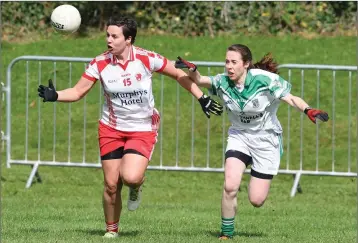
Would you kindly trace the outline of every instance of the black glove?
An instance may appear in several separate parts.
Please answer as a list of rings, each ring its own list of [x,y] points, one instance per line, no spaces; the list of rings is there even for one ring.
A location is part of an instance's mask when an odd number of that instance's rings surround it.
[[[189,71],[195,72],[197,70],[197,66],[194,64],[183,59],[179,56],[178,55],[178,60],[176,60],[175,65],[176,68],[187,68],[191,70]]]
[[[204,95],[198,99],[199,102],[202,107],[203,112],[205,113],[208,118],[210,118],[210,113],[211,113],[218,116],[222,114],[223,110],[223,106],[222,106],[216,101],[212,99],[211,98],[211,97]]]
[[[39,85],[38,91],[38,95],[42,98],[43,98],[43,102],[44,102],[48,101],[53,102],[57,101],[58,97],[58,93],[56,91],[51,79],[49,79],[49,87],[43,86],[44,85]]]

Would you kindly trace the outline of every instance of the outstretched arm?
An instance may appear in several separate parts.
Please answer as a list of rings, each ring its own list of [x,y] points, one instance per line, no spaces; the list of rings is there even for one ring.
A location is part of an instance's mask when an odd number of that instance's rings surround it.
[[[175,66],[170,62],[168,62],[166,66],[162,71],[163,74],[170,77],[174,79],[184,88],[189,91],[192,95],[198,99],[203,95],[203,93],[198,86],[195,83],[194,84],[190,78],[183,70],[175,68]]]
[[[58,101],[65,102],[72,102],[80,100],[82,98],[88,93],[95,83],[96,82],[87,79],[83,77],[80,78],[80,79],[74,87],[59,91],[58,92]]]
[[[178,60],[175,63],[175,67],[178,68],[188,68],[189,72],[188,73],[189,76],[198,86],[207,88],[211,88],[211,81],[209,77],[207,76],[202,76],[198,70],[197,69],[196,65],[192,63],[185,60],[178,56]]]
[[[293,107],[294,107],[301,111],[302,112],[304,112],[313,123],[316,123],[316,118],[320,119],[320,120],[325,122],[329,120],[329,117],[327,113],[321,110],[319,110],[309,107],[309,105],[301,98],[293,95],[289,93],[288,94],[281,98],[281,100],[282,100]]]
[[[49,81],[49,86],[40,85],[38,89],[38,94],[42,99],[43,97],[43,102],[52,102],[56,101],[63,102],[74,102],[79,100],[86,95],[93,86],[95,82],[92,81],[85,78],[86,77],[81,77],[80,79],[74,87],[66,89],[60,91],[56,91],[51,79]]]
[[[170,62],[168,62],[164,69],[162,71],[163,74],[168,76],[176,80],[183,87],[190,92],[193,96],[197,98],[201,106],[203,111],[208,118],[210,118],[210,113],[214,114],[215,115],[221,115],[223,111],[223,107],[216,101],[212,99],[204,94],[197,85],[183,70],[175,68],[174,64]]]
[[[295,96],[294,97],[293,95],[289,93],[280,99],[283,101],[302,112],[309,106],[302,98]]]

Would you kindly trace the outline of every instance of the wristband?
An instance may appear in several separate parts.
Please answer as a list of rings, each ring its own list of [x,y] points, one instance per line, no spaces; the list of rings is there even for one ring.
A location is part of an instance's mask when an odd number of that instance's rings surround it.
[[[304,109],[304,112],[307,116],[307,112],[313,108],[310,107],[308,107]]]

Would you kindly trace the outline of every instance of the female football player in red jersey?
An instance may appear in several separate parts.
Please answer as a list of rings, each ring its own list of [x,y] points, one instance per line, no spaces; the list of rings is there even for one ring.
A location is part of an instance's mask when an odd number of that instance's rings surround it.
[[[139,206],[144,176],[146,170],[157,140],[157,130],[159,125],[160,117],[154,106],[154,100],[152,90],[152,72],[158,72],[174,79],[184,88],[197,98],[206,116],[210,118],[210,114],[221,115],[223,108],[220,104],[205,95],[184,71],[175,68],[174,64],[159,54],[134,46],[137,30],[137,24],[134,19],[123,17],[111,17],[107,24],[107,44],[108,50],[93,59],[80,79],[74,87],[56,92],[51,80],[48,87],[40,85],[38,89],[39,95],[45,101],[75,102],[79,100],[89,92],[98,79],[103,87],[105,99],[103,107],[102,117],[99,122],[99,143],[104,179],[103,207],[107,228],[104,237],[113,238],[118,236],[118,227],[122,207],[121,190],[123,185],[130,187],[127,206],[129,210],[134,210]]]

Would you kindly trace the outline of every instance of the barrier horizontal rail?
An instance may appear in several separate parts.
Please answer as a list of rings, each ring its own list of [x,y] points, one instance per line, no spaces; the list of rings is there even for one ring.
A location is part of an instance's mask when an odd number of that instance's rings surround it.
[[[299,132],[300,139],[299,150],[301,151],[299,161],[299,169],[292,168],[290,158],[292,149],[289,142],[291,137],[291,111],[289,106],[287,112],[287,129],[286,162],[286,168],[280,167],[279,173],[284,174],[291,174],[296,176],[295,182],[291,192],[292,197],[296,192],[300,176],[305,175],[344,176],[357,176],[356,169],[351,170],[352,164],[352,148],[351,143],[356,142],[353,132],[351,128],[352,124],[352,100],[357,97],[352,96],[352,92],[348,92],[348,117],[349,123],[347,153],[347,171],[337,171],[335,167],[336,148],[335,141],[336,136],[335,123],[336,109],[335,111],[336,85],[336,71],[349,71],[349,88],[352,90],[353,71],[357,71],[357,66],[322,65],[295,64],[283,64],[278,66],[282,77],[282,70],[288,70],[288,81],[291,81],[292,73],[296,70],[300,71],[301,87],[301,96],[304,96],[305,78],[305,71],[316,71],[317,97],[317,104],[319,107],[320,93],[320,84],[321,70],[332,71],[332,125],[332,166],[331,171],[324,169],[323,171],[319,165],[319,124],[316,128],[316,170],[306,169],[303,160],[303,152],[304,148],[303,137],[303,114],[300,115]],[[7,84],[2,89],[6,94],[6,132],[3,138],[6,142],[6,162],[8,168],[13,164],[30,165],[34,166],[27,184],[30,187],[32,179],[35,175],[39,165],[43,165],[50,166],[101,167],[99,156],[95,161],[88,161],[85,156],[86,150],[83,151],[83,158],[82,162],[76,162],[71,160],[69,155],[69,161],[57,161],[54,153],[53,161],[43,160],[38,156],[39,160],[16,159],[11,156],[11,86],[12,69],[17,62],[21,61],[34,62],[38,61],[41,66],[41,62],[54,62],[54,75],[56,75],[56,62],[64,62],[70,65],[69,72],[72,73],[72,68],[71,63],[81,63],[88,64],[93,58],[73,57],[29,56],[20,56],[11,61],[7,69]],[[190,160],[186,166],[181,166],[179,160],[179,129],[180,89],[177,83],[175,106],[176,104],[176,111],[175,118],[176,120],[175,165],[167,164],[163,162],[163,130],[161,125],[159,139],[160,145],[159,165],[152,164],[147,168],[158,170],[223,172],[223,168],[226,131],[225,127],[227,122],[225,116],[222,116],[222,132],[220,136],[222,140],[221,157],[221,167],[216,167],[212,166],[210,155],[210,139],[211,135],[210,124],[210,120],[206,121],[206,162],[201,166],[197,166],[194,157],[197,148],[195,143],[196,133],[194,129],[195,119],[195,102],[192,96],[191,115],[191,139],[190,143],[191,149]],[[225,62],[213,62],[193,61],[198,67],[207,67],[209,73],[212,68],[224,68]],[[155,98],[160,102],[160,112],[165,115],[163,111],[163,78],[161,78],[161,88],[160,95]],[[87,106],[85,102],[83,108],[85,115]],[[41,78],[41,67],[38,72],[40,82]],[[28,145],[28,140],[25,147],[27,157]],[[29,78],[29,69],[26,73],[27,80]],[[85,125],[83,135],[86,136],[86,127]],[[69,142],[68,152],[72,151]],[[54,120],[56,120],[56,112],[54,112]],[[39,110],[39,118],[42,111]],[[26,110],[26,117],[28,114],[28,110]],[[84,122],[86,121],[86,117],[84,117]]]

